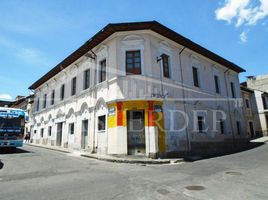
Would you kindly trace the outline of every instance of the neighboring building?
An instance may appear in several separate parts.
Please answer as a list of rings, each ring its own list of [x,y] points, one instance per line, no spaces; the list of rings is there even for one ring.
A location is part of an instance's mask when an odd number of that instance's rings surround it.
[[[151,157],[164,157],[197,150],[206,150],[210,147],[214,148],[218,145],[227,149],[229,144],[233,145],[245,141],[247,137],[242,106],[238,106],[241,95],[238,74],[244,70],[238,66],[206,49],[162,25],[157,22],[150,22],[109,24],[78,49],[28,88],[35,91],[35,108],[33,114],[33,138],[35,143],[53,146],[59,146],[76,150],[84,150],[101,154],[138,155],[145,155]],[[214,127],[213,118],[216,114],[218,122]],[[227,119],[220,115],[219,110],[226,114]],[[185,122],[189,122],[189,126],[184,127]],[[184,112],[188,117],[184,117]]]
[[[257,123],[258,125],[258,117],[257,104],[256,102],[254,90],[252,90],[246,87],[247,86],[240,85],[241,89],[243,101],[243,106],[244,114],[246,122],[246,127],[247,133],[250,138],[254,138],[258,137],[258,136],[255,130],[256,129],[255,127]]]
[[[252,90],[254,90],[254,94],[256,103],[257,115],[255,118],[256,133],[260,136],[267,136],[268,134],[268,75],[263,75],[261,76],[254,76],[248,77],[247,81],[245,83],[241,83],[245,86],[251,89]]]
[[[26,112],[26,116],[28,116],[28,119],[26,120],[25,129],[25,134],[29,132],[31,132],[32,122],[32,108],[34,97],[34,95],[30,95],[28,96],[17,96],[15,100],[15,102],[14,100],[10,106],[10,107],[14,108],[18,108],[24,110]]]

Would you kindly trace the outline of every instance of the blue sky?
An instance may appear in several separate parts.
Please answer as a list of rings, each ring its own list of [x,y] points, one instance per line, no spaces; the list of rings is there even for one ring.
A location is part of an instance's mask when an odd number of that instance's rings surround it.
[[[104,0],[92,1],[81,0],[77,1],[65,0],[45,1],[17,0],[0,0],[0,99],[13,99],[18,95],[29,95],[28,87],[34,82],[76,49],[108,23],[156,20],[188,38],[246,69],[248,71],[240,75],[240,80],[244,81],[246,75],[256,75],[268,73],[268,0],[221,0],[217,1],[205,0],[180,1],[176,0],[146,0],[142,1],[134,0]]]

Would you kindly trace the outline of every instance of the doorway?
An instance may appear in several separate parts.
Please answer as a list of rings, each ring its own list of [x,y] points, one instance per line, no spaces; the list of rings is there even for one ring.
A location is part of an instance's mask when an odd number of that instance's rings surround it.
[[[62,144],[62,135],[63,123],[61,122],[62,123],[57,123],[57,135],[56,142],[56,146],[61,146]]]
[[[127,111],[127,134],[128,154],[130,155],[145,155],[145,133],[144,114],[144,110],[130,110],[132,111]]]
[[[81,134],[82,132],[81,141],[81,147],[82,149],[86,149],[86,148],[88,145],[88,120],[83,120],[82,123],[82,130]]]

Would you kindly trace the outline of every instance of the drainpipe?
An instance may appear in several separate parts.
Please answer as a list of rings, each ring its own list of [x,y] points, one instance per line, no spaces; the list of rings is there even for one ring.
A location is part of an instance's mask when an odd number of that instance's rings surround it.
[[[182,52],[186,49],[185,45],[179,53],[179,57],[180,69],[181,76],[182,86],[182,91],[183,105],[184,113],[186,114],[187,111],[186,110],[185,94],[184,83],[183,74],[182,65],[181,56]],[[186,153],[190,153],[191,148],[191,144],[189,138],[189,133],[188,126],[186,126],[186,132],[187,148],[188,152]]]
[[[224,71],[224,77],[226,90],[227,94],[228,102],[229,116],[231,125],[232,133],[233,145],[233,149],[235,146],[235,142],[234,129],[232,121],[231,110],[231,108],[229,98],[229,93],[227,81],[227,75],[226,77],[227,72],[231,69],[226,69],[228,70]]]

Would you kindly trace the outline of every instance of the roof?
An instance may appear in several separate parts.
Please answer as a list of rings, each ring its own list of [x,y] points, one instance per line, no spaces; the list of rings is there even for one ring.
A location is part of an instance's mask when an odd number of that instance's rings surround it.
[[[245,91],[250,93],[254,93],[254,90],[251,89],[244,85],[241,85],[244,83],[240,84],[240,87],[242,91]]]
[[[185,47],[194,51],[222,65],[237,72],[245,72],[245,70],[237,65],[212,52],[183,36],[170,29],[156,21],[150,21],[146,22],[141,22],[121,23],[109,24],[106,26],[80,47],[52,69],[38,80],[29,87],[29,89],[35,89],[50,79],[81,57],[106,39],[113,34],[117,32],[127,31],[146,30],[151,30],[179,44],[185,46]]]

